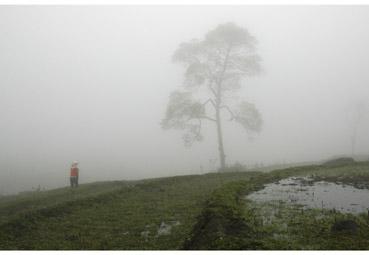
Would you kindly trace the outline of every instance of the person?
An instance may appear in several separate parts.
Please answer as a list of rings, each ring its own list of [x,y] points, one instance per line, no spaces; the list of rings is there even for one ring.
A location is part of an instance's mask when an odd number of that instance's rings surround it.
[[[70,171],[70,182],[71,188],[76,187],[78,187],[79,169],[78,166],[78,162],[74,161],[72,165]]]

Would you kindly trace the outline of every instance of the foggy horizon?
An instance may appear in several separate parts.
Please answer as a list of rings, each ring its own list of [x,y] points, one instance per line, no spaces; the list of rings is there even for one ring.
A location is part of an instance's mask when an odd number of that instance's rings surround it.
[[[39,186],[46,189],[68,186],[70,165],[76,159],[80,165],[81,183],[111,180],[125,180],[215,172],[219,164],[216,134],[212,127],[204,130],[204,140],[188,148],[184,146],[181,132],[176,130],[163,130],[159,124],[164,117],[170,93],[183,85],[184,68],[172,62],[173,54],[180,44],[195,38],[203,39],[207,32],[224,23],[232,22],[248,30],[257,40],[257,52],[261,59],[262,74],[244,80],[237,95],[256,105],[262,115],[263,125],[261,132],[252,138],[240,127],[223,119],[224,143],[228,165],[240,163],[251,167],[261,162],[265,165],[319,161],[338,155],[351,155],[351,117],[357,104],[363,104],[367,110],[357,128],[357,140],[354,155],[369,155],[369,137],[365,132],[369,127],[369,72],[365,69],[369,68],[369,6],[221,6],[217,7],[203,6],[154,6],[105,6],[52,6],[1,6],[0,11],[0,88],[1,139],[0,148],[0,195],[12,194]]]

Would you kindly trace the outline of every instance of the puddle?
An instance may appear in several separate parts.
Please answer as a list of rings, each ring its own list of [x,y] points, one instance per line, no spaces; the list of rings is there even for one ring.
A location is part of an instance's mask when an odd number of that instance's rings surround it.
[[[145,230],[147,231],[142,231],[141,233],[141,237],[143,237],[146,242],[147,242],[149,238],[150,232],[149,230]]]
[[[170,221],[169,223],[161,222],[161,224],[157,232],[157,236],[166,235],[172,234],[171,233],[171,231],[173,226],[177,226],[181,224],[179,221]]]
[[[369,190],[358,189],[352,186],[346,185],[339,185],[334,183],[321,181],[322,182],[313,182],[313,180],[308,178],[294,177],[288,178],[278,182],[265,185],[265,188],[259,191],[250,194],[246,198],[256,202],[266,202],[281,201],[301,205],[303,208],[334,209],[343,213],[350,213],[355,214],[368,212],[369,206]]]
[[[159,236],[164,235],[169,235],[171,232],[172,226],[168,224],[167,224],[164,222],[162,222],[157,232],[158,237]]]

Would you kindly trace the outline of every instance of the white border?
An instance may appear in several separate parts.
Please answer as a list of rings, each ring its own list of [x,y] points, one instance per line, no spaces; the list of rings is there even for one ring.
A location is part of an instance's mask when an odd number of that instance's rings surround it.
[[[0,5],[172,5],[227,5],[296,5],[369,5],[369,0],[0,0]]]

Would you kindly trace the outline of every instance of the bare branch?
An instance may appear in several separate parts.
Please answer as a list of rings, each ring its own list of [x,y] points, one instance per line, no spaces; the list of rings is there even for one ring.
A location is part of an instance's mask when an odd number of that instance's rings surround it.
[[[215,122],[217,121],[213,118],[203,115],[204,116],[199,116],[195,118],[190,116],[191,117],[188,117],[187,121],[193,120],[197,119],[198,120],[204,119]]]
[[[230,113],[231,117],[229,120],[231,121],[235,119],[235,115],[227,105],[223,105],[219,108],[221,109],[225,109]]]
[[[204,108],[208,102],[209,104],[209,102],[214,106],[212,107],[216,107],[216,106],[214,102],[214,101],[210,98],[203,103]]]
[[[216,120],[210,117],[206,116],[201,116],[200,119],[206,119],[210,121],[216,122]]]
[[[229,60],[230,53],[232,49],[232,44],[230,44],[227,49],[225,58],[224,60],[222,69],[221,74],[219,78],[218,84],[219,90],[221,90],[220,88],[221,86],[222,81],[223,83],[223,79],[225,72],[226,72]]]
[[[212,86],[213,82],[213,80],[211,80],[210,82],[209,80],[208,87],[209,89],[215,97],[219,97],[218,96],[216,92]]]

